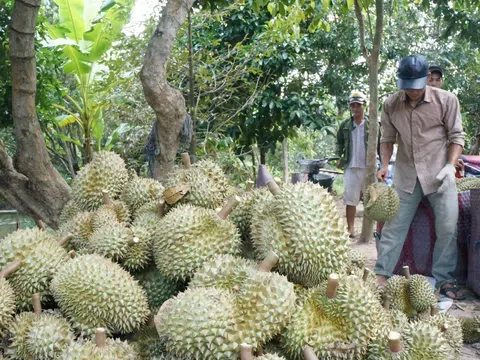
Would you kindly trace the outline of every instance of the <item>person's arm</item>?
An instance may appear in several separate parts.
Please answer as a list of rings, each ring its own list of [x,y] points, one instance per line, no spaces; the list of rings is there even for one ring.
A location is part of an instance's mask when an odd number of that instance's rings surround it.
[[[382,125],[382,129],[380,143],[381,141],[380,150],[380,155],[382,163],[381,169],[377,173],[377,179],[381,181],[386,181],[388,177],[389,173],[388,167],[393,151],[394,143],[396,142],[397,132],[395,128],[392,124],[390,116],[388,110],[388,106],[387,101],[383,104],[382,113],[382,117],[381,121]]]
[[[446,100],[448,101],[444,118],[445,127],[447,132],[448,146],[447,162],[455,166],[457,164],[458,160],[462,153],[464,144],[464,139],[465,135],[462,128],[462,123],[459,103],[457,98],[455,96],[451,96]]]
[[[458,162],[458,160],[462,154],[463,148],[464,147],[460,145],[452,142],[448,148],[447,159],[447,163],[454,165],[452,166],[456,166]]]
[[[344,145],[343,128],[343,122],[342,122],[339,127],[339,130],[337,131],[336,142],[336,155],[341,158],[343,154],[345,143]]]

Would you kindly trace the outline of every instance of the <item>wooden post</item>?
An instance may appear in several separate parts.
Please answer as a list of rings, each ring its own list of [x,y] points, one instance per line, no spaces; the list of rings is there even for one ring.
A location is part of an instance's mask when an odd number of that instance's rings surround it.
[[[22,263],[18,260],[14,260],[14,261],[6,265],[0,272],[0,277],[7,278],[21,267]]]
[[[410,276],[409,266],[403,266],[403,273],[406,279],[409,280],[411,275]]]
[[[269,251],[265,259],[260,263],[259,267],[259,271],[264,272],[270,272],[273,267],[277,264],[279,259],[278,255],[273,252],[274,251]]]
[[[224,206],[217,214],[220,218],[225,219],[226,219],[231,212],[234,208],[240,201],[240,198],[237,196],[233,196],[233,197],[228,200],[228,201]]]
[[[103,189],[102,192],[103,204],[106,205],[111,205],[111,201],[109,197],[109,191],[105,189]]]
[[[98,328],[96,329],[95,338],[95,342],[97,347],[102,348],[106,346],[106,332],[104,328]]]
[[[401,335],[397,332],[393,331],[388,334],[388,344],[389,348],[392,353],[398,353],[402,351],[403,349],[403,345],[401,339]]]
[[[34,312],[35,313],[41,313],[42,311],[42,309],[40,295],[39,293],[36,293],[32,295],[32,301]]]
[[[305,346],[304,351],[303,350],[305,360],[319,360],[314,351],[309,345]]]
[[[253,360],[253,349],[251,345],[245,344],[244,343],[240,345],[240,359],[243,360]]]
[[[182,160],[184,164],[185,169],[189,169],[191,166],[191,161],[189,153],[186,152],[181,154]]]
[[[159,217],[163,217],[165,212],[165,201],[164,199],[160,199],[158,203],[158,213]]]
[[[339,280],[339,276],[336,274],[334,273],[329,275],[328,280],[327,286],[326,293],[328,299],[332,299],[336,297],[337,293],[338,286]]]

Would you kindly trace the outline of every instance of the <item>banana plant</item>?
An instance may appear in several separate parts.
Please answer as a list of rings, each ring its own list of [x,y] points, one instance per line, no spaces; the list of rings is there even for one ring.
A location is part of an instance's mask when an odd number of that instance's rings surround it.
[[[101,63],[102,58],[111,47],[113,42],[117,39],[128,20],[135,0],[111,0],[105,3],[101,0],[53,0],[58,5],[59,23],[47,25],[51,40],[48,45],[61,48],[65,63],[63,69],[65,73],[73,75],[76,82],[76,92],[65,95],[65,104],[56,104],[55,107],[62,111],[66,116],[63,120],[66,125],[75,122],[80,127],[82,135],[80,140],[83,148],[84,162],[87,163],[92,159],[95,142],[99,151],[104,128],[103,109],[109,104],[105,102],[106,94],[118,84],[112,83],[106,88],[99,92],[94,90],[95,82],[109,71]]]

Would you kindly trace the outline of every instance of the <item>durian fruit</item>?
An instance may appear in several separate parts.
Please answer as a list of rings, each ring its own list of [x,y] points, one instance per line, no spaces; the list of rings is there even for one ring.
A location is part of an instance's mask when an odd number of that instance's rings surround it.
[[[178,169],[168,174],[164,185],[166,190],[173,188],[181,184],[185,184],[189,186],[189,192],[177,203],[187,203],[193,205],[211,209],[215,209],[221,207],[227,197],[229,190],[229,185],[225,176],[221,168],[213,162],[209,160],[201,160],[186,169]]]
[[[108,191],[111,199],[117,199],[123,191],[128,179],[128,173],[123,160],[120,156],[112,152],[106,151],[102,151],[95,154],[92,161],[85,166],[79,171],[72,184],[73,200],[81,209],[89,211],[96,210],[103,202],[102,190]]]
[[[384,295],[388,300],[390,305],[390,309],[394,310],[398,310],[406,314],[410,318],[414,317],[418,313],[413,307],[410,301],[409,281],[405,277],[401,276],[394,276],[389,278],[387,283],[384,289]]]
[[[461,318],[461,322],[463,338],[465,343],[468,344],[480,342],[480,316],[476,315],[476,316],[468,318]]]
[[[273,180],[268,184],[275,197],[257,202],[253,208],[251,231],[254,246],[258,258],[264,258],[269,251],[275,252],[280,258],[277,269],[282,274],[286,275],[290,281],[307,286],[314,286],[319,284],[328,277],[330,273],[342,273],[349,262],[350,245],[343,218],[339,214],[333,199],[327,191],[316,184],[309,183],[285,184],[280,189]]]
[[[122,200],[125,202],[132,212],[137,211],[140,207],[149,202],[159,200],[163,197],[164,188],[161,183],[154,179],[138,177],[134,171],[130,173],[130,178],[122,194]]]
[[[86,334],[92,334],[97,327],[104,327],[111,333],[129,333],[140,328],[149,315],[148,303],[143,290],[127,271],[123,270],[119,265],[99,255],[94,254],[79,256],[70,261],[58,270],[51,283],[51,290],[57,303],[64,314],[72,321],[75,328],[79,331]]]
[[[0,272],[0,337],[6,334],[10,325],[13,321],[14,318],[16,305],[15,300],[15,294],[12,288],[6,279],[10,275],[18,269],[21,264],[19,260],[4,267]]]
[[[408,351],[404,347],[402,340],[401,333],[397,331],[392,331],[383,337],[375,340],[369,344],[367,353],[366,360],[411,360]]]
[[[33,321],[37,318],[38,314],[30,312],[22,312],[16,316],[14,321],[10,329],[10,342],[7,351],[8,356],[13,359],[29,359],[30,356],[27,345],[27,340],[30,328]]]
[[[241,350],[240,355],[240,359],[243,360],[285,360],[285,358],[273,353],[272,354],[268,353],[253,357],[253,348],[251,345],[247,344],[241,344],[240,348]]]
[[[461,192],[466,191],[473,189],[480,188],[480,179],[475,177],[468,177],[466,178],[462,178],[457,180],[456,182],[457,192]]]
[[[349,264],[348,262],[346,273],[348,274],[352,273],[357,269],[364,270],[366,261],[366,257],[364,254],[357,250],[352,248],[349,252]]]
[[[124,341],[120,341],[119,339],[107,339],[105,333],[107,332],[102,328],[97,328],[96,331],[95,342],[89,340],[83,343],[73,342],[64,352],[60,358],[64,360],[131,360],[138,359],[138,355],[133,346]]]
[[[194,360],[191,358],[177,356],[167,352],[165,343],[165,339],[160,338],[155,327],[150,326],[146,326],[135,334],[135,338],[134,345],[135,349],[138,354],[138,358],[142,360]]]
[[[395,189],[383,183],[374,183],[368,187],[365,195],[364,206],[365,216],[372,220],[383,222],[391,220],[398,212],[400,202],[398,194]]]
[[[69,257],[66,250],[58,243],[53,235],[42,230],[36,229],[23,229],[15,231],[4,238],[0,241],[0,268],[4,267],[8,264],[16,260],[21,262],[22,266],[10,276],[8,281],[16,295],[17,309],[27,309],[31,308],[31,296],[35,293],[41,293],[45,300],[50,295],[49,288],[49,283],[60,267],[68,261]]]
[[[236,228],[229,220],[225,218],[235,201],[234,197],[234,202],[230,202],[217,214],[214,210],[206,209],[190,205],[185,205],[174,208],[159,222],[154,239],[154,257],[156,265],[163,275],[172,280],[179,280],[184,281],[188,279],[202,266],[204,262],[220,254],[239,254],[241,243],[240,237]]]
[[[404,345],[409,355],[410,359],[415,360],[447,360],[451,351],[449,345],[442,332],[436,325],[425,322],[410,322],[405,328],[402,335],[404,340]]]
[[[106,224],[102,227],[96,230],[91,236],[82,253],[87,254],[98,254],[114,261],[118,261],[124,259],[131,247],[135,246],[140,240],[134,238],[132,230],[118,223],[114,224],[110,224]]]
[[[414,309],[419,312],[423,312],[430,309],[432,304],[436,304],[436,300],[435,296],[434,291],[427,278],[421,275],[417,275],[415,274],[410,277],[408,286],[409,290],[409,295],[410,303]]]
[[[76,204],[74,200],[70,199],[65,205],[59,217],[59,223],[61,224],[65,223],[70,220],[78,213],[82,211],[80,207]]]
[[[437,313],[429,318],[429,323],[434,325],[441,331],[443,336],[446,340],[450,348],[450,357],[454,359],[458,359],[461,353],[463,345],[463,341],[462,326],[461,321],[449,314],[445,313]]]
[[[182,283],[170,280],[164,277],[157,268],[153,266],[144,271],[135,274],[134,276],[145,291],[150,309],[153,313],[157,313],[161,305],[167,300],[173,297],[185,289],[185,285]]]
[[[131,230],[133,237],[129,247],[125,255],[120,262],[124,268],[130,271],[136,271],[144,269],[149,264],[152,259],[152,255],[153,239],[154,233],[150,230],[146,228],[142,227],[133,227],[129,230]]]
[[[93,213],[92,218],[92,228],[94,232],[101,229],[106,226],[119,224],[115,211],[110,207],[103,205]]]
[[[64,233],[68,232],[72,233],[73,237],[70,243],[77,250],[85,248],[90,239],[90,238],[93,233],[93,223],[92,225],[93,212],[88,212],[84,211],[77,214],[69,221],[61,225],[60,226],[59,233]]]

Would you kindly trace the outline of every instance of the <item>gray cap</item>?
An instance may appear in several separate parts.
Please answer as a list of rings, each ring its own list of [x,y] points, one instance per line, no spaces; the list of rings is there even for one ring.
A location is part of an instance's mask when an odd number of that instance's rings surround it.
[[[400,60],[398,67],[397,74],[398,79],[397,81],[399,90],[403,90],[416,89],[414,90],[422,89],[426,86],[428,75],[428,63],[423,55],[410,55]]]

